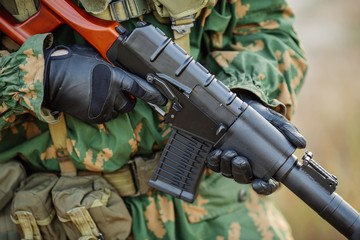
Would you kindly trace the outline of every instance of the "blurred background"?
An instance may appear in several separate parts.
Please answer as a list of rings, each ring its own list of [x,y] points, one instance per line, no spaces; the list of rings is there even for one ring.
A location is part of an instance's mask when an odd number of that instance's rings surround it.
[[[337,177],[339,182],[336,192],[352,205],[356,210],[360,212],[360,1],[356,0],[341,1],[331,0],[304,0],[300,1],[287,0],[295,13],[295,28],[305,49],[309,65],[309,69],[306,81],[298,100],[298,104],[294,119],[295,124],[306,138],[308,144],[306,149],[313,152],[315,160],[319,163],[329,172]],[[274,201],[281,210],[291,225],[295,240],[311,239],[326,240],[346,239],[334,229],[287,189],[283,187],[278,194],[273,195]],[[305,150],[295,153],[300,159]]]

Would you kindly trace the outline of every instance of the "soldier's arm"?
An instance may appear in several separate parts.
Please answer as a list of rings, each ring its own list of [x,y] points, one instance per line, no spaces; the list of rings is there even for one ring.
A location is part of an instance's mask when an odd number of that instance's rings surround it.
[[[305,56],[293,27],[293,22],[294,18],[293,13],[285,1],[252,1],[246,0],[240,2],[238,1],[228,7],[226,11],[231,11],[233,16],[236,16],[236,20],[231,19],[227,29],[224,33],[214,34],[210,37],[213,50],[208,58],[212,62],[217,64],[217,77],[232,89],[243,89],[248,90],[254,93],[269,107],[274,108],[284,115],[286,109],[286,117],[290,119],[296,104],[296,96],[302,86],[307,68]],[[225,10],[219,6],[216,10],[220,12]]]
[[[212,22],[212,15],[221,16],[228,19],[228,26],[219,32],[210,32],[210,46],[212,50],[207,58],[207,65],[213,73],[244,100],[254,107],[257,111],[273,124],[292,144],[299,148],[305,147],[306,141],[292,124],[285,119],[266,108],[271,108],[286,116],[290,120],[296,104],[296,95],[302,86],[307,68],[306,61],[298,39],[292,26],[294,18],[292,11],[287,5],[285,1],[245,1],[230,3],[226,6],[220,2],[212,10],[218,14],[211,13],[207,22]],[[243,168],[251,169],[248,160],[244,158],[239,158],[235,155],[229,158],[225,152],[213,151],[208,163],[208,167],[215,171],[220,172],[225,176],[229,175],[241,183],[253,182],[253,187],[258,193],[269,194],[276,190],[277,182],[268,183],[253,177],[249,170],[245,179],[241,173],[237,179],[234,173],[243,172]],[[226,174],[228,169],[232,169],[233,174]],[[211,29],[212,25],[204,26]]]
[[[18,116],[27,113],[31,113],[36,115],[41,120],[48,122],[54,121],[55,119],[46,109],[42,108],[43,94],[43,83],[44,61],[43,52],[44,46],[49,43],[49,34],[43,34],[41,35],[36,35],[28,39],[18,50],[11,53],[4,50],[1,51],[0,60],[0,129],[1,129],[13,123]]]

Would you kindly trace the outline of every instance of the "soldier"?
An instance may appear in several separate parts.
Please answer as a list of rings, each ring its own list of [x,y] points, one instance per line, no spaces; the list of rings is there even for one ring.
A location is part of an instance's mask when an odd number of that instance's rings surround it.
[[[5,194],[0,200],[2,236],[17,239],[18,235],[27,238],[61,239],[85,237],[89,239],[127,239],[292,239],[291,232],[285,220],[267,198],[256,193],[269,194],[277,189],[278,183],[274,181],[266,182],[253,178],[251,167],[246,159],[231,151],[214,150],[209,156],[208,165],[199,188],[199,195],[193,204],[188,203],[147,187],[146,182],[153,170],[171,130],[145,102],[150,102],[162,106],[167,101],[157,90],[142,79],[107,63],[69,26],[63,25],[51,33],[34,35],[20,47],[5,35],[1,36],[2,51],[0,57],[0,129],[0,160],[1,164],[0,187]],[[306,143],[300,132],[281,115],[290,120],[296,106],[296,96],[302,86],[307,67],[303,52],[292,26],[293,13],[284,0],[270,1],[194,1],[140,0],[110,1],[81,0],[76,2],[90,14],[99,18],[118,21],[131,32],[139,18],[157,26],[243,99],[251,105],[277,128],[297,147],[304,147]],[[40,3],[36,0],[4,1],[0,3],[21,22],[37,11]],[[137,97],[136,102],[127,93]]]

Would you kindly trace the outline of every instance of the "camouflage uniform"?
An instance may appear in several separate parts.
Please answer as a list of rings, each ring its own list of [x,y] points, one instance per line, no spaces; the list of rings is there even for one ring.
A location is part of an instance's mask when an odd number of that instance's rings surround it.
[[[292,27],[293,13],[285,1],[281,0],[272,1],[224,0],[203,10],[190,33],[191,54],[229,87],[249,90],[258,95],[265,104],[284,114],[290,119],[296,103],[296,96],[302,85],[307,66],[296,35]],[[196,202],[190,204],[157,191],[150,191],[147,195],[124,199],[133,217],[133,236],[138,239],[293,239],[288,226],[280,214],[266,198],[260,197],[246,186],[238,184],[217,174],[208,172],[204,175]],[[44,68],[43,47],[48,44],[50,37],[48,33],[31,37],[16,52],[10,53],[1,50],[0,62],[0,163],[19,155],[23,161],[35,171],[59,171],[59,167],[55,154],[55,148],[50,136],[47,123],[55,120],[41,105],[43,97],[43,72]],[[88,124],[66,115],[67,135],[67,149],[76,168],[82,170],[111,172],[118,169],[135,156],[149,156],[155,151],[162,149],[171,129],[161,121],[162,119],[143,102],[139,100],[134,110],[104,124]],[[84,39],[65,26],[54,32],[54,44],[82,43]],[[160,24],[151,13],[143,18],[163,30],[168,36],[172,36],[170,25]],[[136,20],[130,20],[121,24],[130,30],[135,26]]]

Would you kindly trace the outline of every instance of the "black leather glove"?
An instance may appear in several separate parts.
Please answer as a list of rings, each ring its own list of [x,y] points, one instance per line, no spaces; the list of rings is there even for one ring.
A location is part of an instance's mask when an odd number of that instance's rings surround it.
[[[158,105],[165,105],[167,100],[157,89],[141,78],[112,65],[108,63],[100,56],[96,50],[91,47],[83,45],[75,45],[70,47],[62,46],[58,46],[45,52],[44,100],[43,105],[53,111],[59,111],[67,113],[86,122],[95,123],[102,123],[114,119],[123,113],[131,111],[135,105],[137,97],[145,101]]]
[[[244,157],[238,155],[234,150],[224,150],[216,149],[209,154],[207,160],[207,166],[212,170],[216,172],[221,172],[225,177],[232,178],[237,182],[244,184],[251,183],[254,190],[259,194],[268,195],[274,192],[279,187],[279,183],[271,178],[268,182],[263,180],[254,178],[249,160]],[[297,128],[280,114],[260,103],[260,101],[256,96],[249,92],[239,92],[238,96],[252,107],[266,119],[286,137],[288,141],[298,148],[304,148],[306,145],[306,140],[300,133]]]

